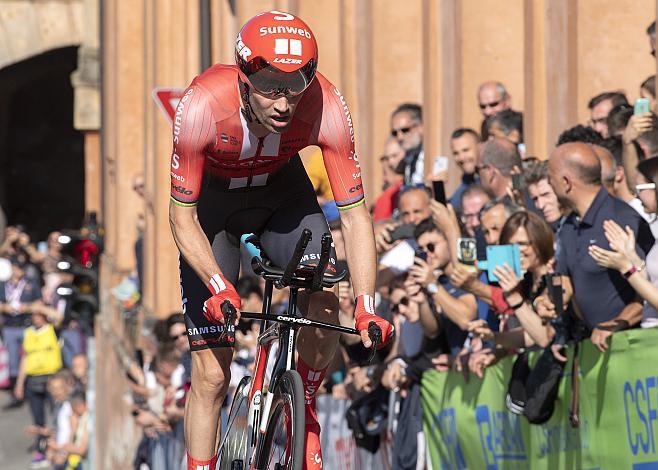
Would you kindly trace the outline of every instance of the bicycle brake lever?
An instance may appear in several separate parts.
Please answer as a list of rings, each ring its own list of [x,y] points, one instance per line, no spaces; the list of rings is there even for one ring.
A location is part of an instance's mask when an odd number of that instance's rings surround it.
[[[381,343],[381,339],[382,333],[381,329],[374,321],[370,321],[368,327],[368,335],[372,343],[371,352],[368,363],[371,363],[376,355],[378,345]]]
[[[226,339],[229,343],[234,344],[235,340],[235,326],[234,322],[237,311],[233,305],[231,304],[229,300],[225,300],[221,305],[221,309],[224,316],[225,324],[224,331],[223,335],[225,335]]]

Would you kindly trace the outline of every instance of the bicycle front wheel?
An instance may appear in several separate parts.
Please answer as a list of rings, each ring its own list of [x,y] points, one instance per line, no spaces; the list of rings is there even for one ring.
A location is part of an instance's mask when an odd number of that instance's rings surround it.
[[[260,456],[258,468],[265,470],[302,470],[304,455],[305,425],[305,400],[304,391],[300,375],[297,371],[289,370],[282,374],[274,391],[274,395],[264,440],[263,450]]]
[[[246,470],[248,467],[247,462],[248,430],[249,432],[248,413],[249,403],[248,394],[251,377],[243,377],[234,394],[225,435],[222,441],[219,452],[220,466],[220,470]]]

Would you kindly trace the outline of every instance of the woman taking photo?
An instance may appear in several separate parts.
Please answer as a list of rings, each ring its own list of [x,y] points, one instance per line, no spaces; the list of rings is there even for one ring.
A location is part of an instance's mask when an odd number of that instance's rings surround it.
[[[506,264],[494,268],[494,274],[498,277],[501,290],[509,311],[513,311],[520,327],[494,334],[486,326],[486,322],[479,320],[471,323],[468,329],[503,346],[517,348],[527,347],[536,344],[544,348],[550,344],[555,332],[552,326],[544,321],[535,310],[533,304],[541,296],[546,296],[546,275],[552,271],[551,265],[554,255],[554,245],[553,234],[549,226],[541,217],[529,212],[517,212],[508,219],[501,232],[500,244],[519,244],[521,269],[525,272],[524,278],[519,278],[511,267]]]

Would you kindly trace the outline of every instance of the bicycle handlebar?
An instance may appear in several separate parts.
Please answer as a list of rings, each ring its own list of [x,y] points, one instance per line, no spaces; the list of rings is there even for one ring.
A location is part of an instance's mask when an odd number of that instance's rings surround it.
[[[263,320],[287,324],[294,327],[298,327],[302,326],[318,328],[336,331],[342,333],[356,335],[360,335],[360,331],[354,328],[347,327],[309,319],[301,317],[290,317],[286,315],[281,315],[265,314],[253,312],[241,312],[241,319],[248,320]],[[372,362],[376,354],[377,349],[381,342],[382,333],[380,327],[372,320],[368,326],[368,333],[369,337],[372,342],[371,351],[369,362]]]
[[[276,282],[282,278],[284,271],[278,268],[266,265],[262,259],[258,257],[254,257],[252,260],[252,268],[256,274],[262,277],[266,280],[270,280]],[[298,273],[293,273],[290,283],[295,285],[295,287],[312,289],[312,285],[313,277],[308,277]],[[348,272],[344,270],[340,273],[335,275],[331,274],[325,274],[322,278],[322,286],[328,288],[341,281],[346,278]]]
[[[255,273],[267,280],[271,281],[278,287],[292,286],[317,291],[323,287],[329,288],[346,278],[348,273],[344,270],[337,274],[330,274],[324,273],[328,264],[331,250],[331,238],[329,234],[324,234],[322,238],[321,250],[319,263],[315,268],[299,266],[299,261],[303,255],[304,250],[311,238],[310,231],[305,229],[297,243],[294,254],[285,270],[272,265],[261,249],[260,242],[257,236],[253,234],[245,234],[241,236],[241,242],[252,257],[251,265]],[[283,278],[292,265],[293,269],[287,281]],[[308,241],[303,242],[308,235]]]
[[[289,286],[294,272],[296,271],[299,265],[308,244],[312,238],[312,232],[308,229],[304,229],[297,243],[294,251],[287,265],[279,282],[278,281],[279,287],[285,287]]]
[[[224,326],[224,334],[228,342],[233,344],[235,341],[235,318],[237,314],[237,310],[235,308],[230,302],[229,300],[225,300],[221,305],[221,309],[224,316],[225,325]]]
[[[314,271],[312,284],[311,291],[317,291],[322,289],[322,284],[324,273],[328,265],[329,259],[332,240],[331,239],[331,235],[327,233],[322,235],[321,244],[321,249],[320,258],[318,263]]]
[[[371,363],[375,356],[379,345],[381,342],[382,333],[381,329],[374,321],[370,321],[368,327],[368,334],[371,341],[372,341],[371,352],[368,363],[369,362]]]

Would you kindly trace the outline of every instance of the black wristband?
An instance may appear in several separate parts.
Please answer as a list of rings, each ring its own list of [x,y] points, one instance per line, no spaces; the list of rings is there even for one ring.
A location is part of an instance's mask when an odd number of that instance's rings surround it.
[[[509,308],[513,310],[515,310],[519,308],[525,303],[525,299],[522,299],[520,302],[514,305],[512,305],[508,303]]]

